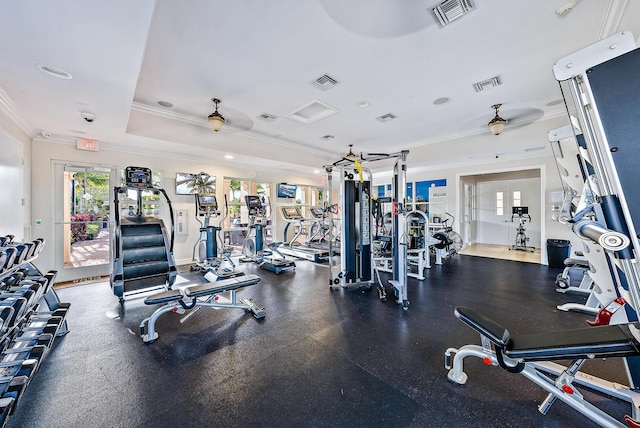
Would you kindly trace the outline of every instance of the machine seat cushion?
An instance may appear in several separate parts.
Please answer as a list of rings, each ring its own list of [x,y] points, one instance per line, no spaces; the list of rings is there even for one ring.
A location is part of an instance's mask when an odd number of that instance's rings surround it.
[[[164,292],[152,295],[144,299],[144,303],[148,305],[158,304],[162,304],[181,300],[184,297],[181,291],[177,289],[171,290]]]
[[[186,296],[190,298],[195,298],[237,289],[259,283],[260,279],[257,275],[250,274],[214,282],[185,287],[184,291]]]

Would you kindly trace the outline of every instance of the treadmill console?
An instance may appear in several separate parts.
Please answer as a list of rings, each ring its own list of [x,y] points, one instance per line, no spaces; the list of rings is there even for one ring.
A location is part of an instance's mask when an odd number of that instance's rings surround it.
[[[323,219],[324,215],[324,211],[323,208],[319,207],[311,207],[311,213],[315,219]]]
[[[153,188],[152,179],[152,174],[149,168],[129,166],[125,170],[125,184],[127,187],[140,188]]]
[[[301,213],[299,207],[291,206],[289,207],[282,207],[281,210],[282,214],[285,219],[286,220],[290,221],[295,220],[299,220],[303,218]]]

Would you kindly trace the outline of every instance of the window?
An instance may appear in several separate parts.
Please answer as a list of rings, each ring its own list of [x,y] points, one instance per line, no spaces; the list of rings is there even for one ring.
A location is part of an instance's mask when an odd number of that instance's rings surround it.
[[[496,191],[496,215],[500,216],[504,215],[504,202],[503,200],[504,196],[502,191],[498,191],[497,193]]]
[[[154,193],[149,191],[144,190],[141,192],[142,206],[142,215],[147,216],[160,218],[162,213],[161,210],[163,198],[158,193]],[[119,194],[120,217],[133,216],[137,210],[137,190],[129,189],[126,194]],[[152,184],[155,189],[162,188],[161,184],[163,180],[162,172],[152,171]],[[122,187],[125,187],[125,169],[120,170]]]
[[[521,203],[521,192],[519,191],[514,191],[513,194],[513,205],[511,206],[518,207],[522,206]]]
[[[223,183],[224,193],[226,197],[229,211],[222,226],[224,231],[225,243],[240,248],[247,233],[249,233],[248,226],[250,221],[247,208],[244,200],[246,195],[259,195],[263,200],[263,204],[267,207],[266,214],[271,217],[267,221],[265,229],[264,242],[266,244],[272,241],[271,232],[271,225],[273,213],[270,211],[273,207],[271,201],[272,184],[264,182],[256,182],[239,178],[235,178],[225,177]]]

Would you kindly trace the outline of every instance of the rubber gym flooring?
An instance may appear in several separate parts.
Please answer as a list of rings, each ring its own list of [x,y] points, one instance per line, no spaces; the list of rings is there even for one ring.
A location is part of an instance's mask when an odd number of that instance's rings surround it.
[[[471,306],[506,326],[512,335],[583,327],[589,316],[555,310],[556,305],[581,298],[555,293],[554,280],[559,270],[535,264],[459,255],[427,271],[425,281],[409,280],[410,310],[404,311],[392,301],[382,302],[375,291],[328,291],[328,267],[299,260],[296,271],[276,275],[251,264],[240,267],[263,278],[259,284],[238,291],[239,298],[249,296],[266,308],[267,316],[259,321],[243,311],[204,308],[182,325],[178,314],[164,314],[157,323],[159,341],[145,345],[137,335],[139,322],[155,310],[139,300],[127,301],[122,309],[106,282],[58,290],[61,300],[72,303],[69,319],[70,333],[59,341],[41,367],[9,421],[8,427],[452,427],[589,427],[597,425],[558,400],[545,416],[536,409],[547,394],[522,376],[484,365],[480,359],[471,356],[464,361],[469,380],[463,387],[448,382],[443,362],[445,349],[470,343],[479,344],[479,335],[453,316],[456,305]],[[582,371],[627,384],[620,359],[588,361]],[[582,389],[584,395],[621,420],[631,406]],[[197,274],[185,273],[183,280],[198,280]]]

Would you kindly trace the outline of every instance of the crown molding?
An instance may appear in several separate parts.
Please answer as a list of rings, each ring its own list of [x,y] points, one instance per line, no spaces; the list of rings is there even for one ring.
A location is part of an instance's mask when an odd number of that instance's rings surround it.
[[[0,86],[0,111],[6,116],[27,135],[32,138],[36,135],[36,131],[24,117],[9,95]]]

